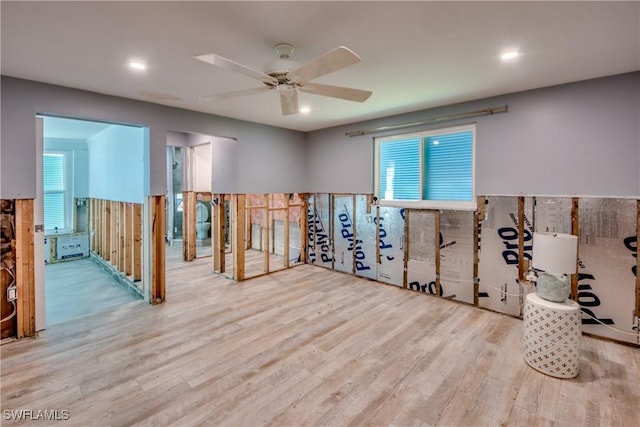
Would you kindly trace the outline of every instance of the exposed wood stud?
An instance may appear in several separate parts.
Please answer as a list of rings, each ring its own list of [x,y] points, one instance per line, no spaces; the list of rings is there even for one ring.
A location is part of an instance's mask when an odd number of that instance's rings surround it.
[[[474,287],[473,304],[478,307],[479,304],[479,284],[478,280],[479,272],[479,261],[480,239],[480,235],[481,221],[483,221],[485,216],[485,197],[480,195],[477,199],[477,210],[475,215],[474,228],[474,236],[473,240],[474,244],[474,263],[473,267]]]
[[[142,204],[134,204],[133,209],[133,272],[134,281],[141,280],[142,278]]]
[[[640,318],[640,274],[638,274],[638,270],[640,270],[640,257],[638,254],[638,243],[640,243],[640,198],[637,201],[637,207],[636,230],[636,268],[635,272],[636,274],[635,299],[635,316]]]
[[[111,250],[110,239],[111,231],[111,205],[110,201],[103,200],[103,223],[102,230],[103,250],[101,255],[106,261],[110,261]]]
[[[125,253],[124,258],[124,271],[123,271],[126,276],[132,276],[133,272],[133,255],[132,251],[134,242],[133,237],[133,203],[125,203],[125,228],[124,235],[125,245],[124,249]]]
[[[301,230],[300,237],[300,260],[305,263],[309,263],[308,256],[308,252],[309,232],[310,234],[309,225],[309,194],[300,194],[303,201],[300,213],[300,226]]]
[[[270,267],[269,263],[271,243],[270,240],[270,233],[271,233],[269,209],[270,203],[269,199],[271,195],[267,194],[264,194],[263,197],[264,208],[261,209],[263,213],[261,216],[263,220],[264,226],[264,230],[261,229],[261,237],[263,237],[264,241],[261,245],[262,247],[264,258],[264,273],[268,273],[270,271]]]
[[[17,199],[15,204],[16,274],[17,296],[16,304],[17,328],[17,338],[29,337],[35,335],[35,281],[34,267],[35,263],[34,256],[34,205],[32,199]]]
[[[526,272],[524,254],[524,246],[525,220],[525,199],[523,196],[519,196],[518,199],[518,262],[518,279],[523,281]]]
[[[356,222],[357,214],[357,197],[354,193],[352,196],[352,203],[353,209],[351,222],[352,222],[353,233],[352,248],[352,274],[356,275],[356,256],[357,250],[356,252],[357,246],[357,226]]]
[[[192,191],[185,191],[183,194],[183,257],[185,261],[191,261],[195,259],[196,251],[196,193]]]
[[[166,228],[165,209],[165,195],[153,196],[149,197],[151,221],[151,253],[150,265],[151,269],[150,298],[150,303],[155,304],[162,303],[165,299],[165,232]]]
[[[223,194],[217,194],[212,197],[218,201],[212,207],[212,253],[213,271],[224,273],[225,257],[225,226],[226,222],[225,211],[225,200]]]
[[[572,235],[579,237],[579,197],[573,197],[572,200],[571,225],[571,231]],[[574,301],[577,301],[578,295],[578,274],[571,274],[571,296]],[[578,260],[579,258],[579,244],[578,246]]]
[[[126,233],[126,223],[127,219],[126,214],[126,203],[120,201],[118,204],[118,232],[119,234],[118,239],[119,243],[118,252],[118,270],[124,273],[126,270],[126,263],[125,251],[126,245],[125,241]]]
[[[403,242],[403,288],[408,289],[408,264],[409,256],[410,234],[409,232],[410,228],[409,220],[411,211],[410,209],[405,209],[404,229],[403,230],[404,235]]]
[[[110,257],[111,265],[117,267],[118,261],[118,220],[118,209],[119,203],[115,201],[109,201],[111,211],[110,220],[110,234],[109,238],[110,242]]]
[[[440,234],[440,210],[436,210],[434,218],[435,218],[435,261],[436,277],[435,281],[436,287],[436,295],[439,296],[441,295],[440,270]]]
[[[244,272],[245,240],[246,223],[245,214],[245,195],[239,194],[232,195],[232,207],[233,211],[231,232],[233,236],[232,241],[233,267],[233,280],[240,281],[244,279]]]
[[[381,263],[380,240],[380,207],[376,205],[376,218],[375,216],[376,224],[376,234],[375,232],[376,240],[376,254],[375,256],[376,262],[379,266]]]
[[[284,198],[286,208],[284,216],[283,233],[283,245],[284,267],[289,269],[290,265],[289,257],[290,255],[290,233],[289,229],[290,227],[289,223],[290,219],[290,199],[286,194]],[[301,234],[303,234],[303,230],[301,228]]]

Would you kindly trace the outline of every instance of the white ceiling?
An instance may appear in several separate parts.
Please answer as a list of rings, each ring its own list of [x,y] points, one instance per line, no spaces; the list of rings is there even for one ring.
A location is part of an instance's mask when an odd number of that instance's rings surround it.
[[[305,131],[517,91],[640,70],[640,2],[409,2],[387,1],[325,2],[297,1],[274,2],[216,1],[186,2],[23,2],[1,1],[1,72],[7,75]],[[197,96],[258,87],[260,82],[192,59],[196,54],[215,53],[258,70],[277,56],[271,46],[284,41],[295,45],[294,59],[302,64],[338,46],[350,47],[363,61],[314,81],[369,90],[374,93],[364,104],[300,93],[300,104],[311,106],[312,113],[282,117],[277,94],[270,92],[222,101],[203,102]],[[146,61],[149,68],[143,73],[132,73],[125,64],[134,57]],[[522,53],[518,61],[503,63],[499,58],[503,49],[516,48]]]

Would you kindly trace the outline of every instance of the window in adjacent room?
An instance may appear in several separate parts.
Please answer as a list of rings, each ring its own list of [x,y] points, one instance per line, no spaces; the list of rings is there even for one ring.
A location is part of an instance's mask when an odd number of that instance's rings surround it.
[[[472,209],[476,208],[474,177],[475,125],[467,125],[387,137],[375,138],[375,192],[381,204],[396,206],[433,208]]]
[[[44,219],[45,231],[61,230],[65,229],[67,213],[66,201],[67,197],[67,189],[65,183],[65,155],[60,153],[45,153],[43,156],[43,175],[44,197]]]

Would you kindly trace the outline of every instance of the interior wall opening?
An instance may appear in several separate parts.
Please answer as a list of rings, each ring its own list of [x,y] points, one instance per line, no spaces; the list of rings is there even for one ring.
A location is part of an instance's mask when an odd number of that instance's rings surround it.
[[[142,277],[142,207],[144,203],[144,147],[147,142],[144,128],[117,124],[47,116],[42,116],[41,175],[39,196],[34,209],[36,219],[41,214],[41,221],[36,221],[36,246],[42,246],[43,271],[36,273],[37,330],[49,326],[108,308],[140,300],[143,294]]]

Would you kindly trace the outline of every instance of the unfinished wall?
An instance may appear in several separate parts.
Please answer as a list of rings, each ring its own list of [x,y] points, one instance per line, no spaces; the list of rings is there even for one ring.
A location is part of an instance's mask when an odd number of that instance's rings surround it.
[[[636,301],[640,291],[637,276],[637,237],[640,203],[637,199],[603,198],[557,198],[545,196],[480,196],[478,212],[462,211],[385,208],[356,201],[367,199],[366,195],[311,194],[308,206],[309,233],[308,238],[308,263],[370,278],[407,289],[462,302],[521,318],[526,294],[535,291],[535,287],[523,280],[533,253],[533,231],[557,231],[579,235],[579,261],[573,298],[580,304],[583,313],[582,328],[584,332],[640,345],[640,301]]]
[[[92,198],[89,202],[90,206],[90,240],[92,258],[112,272],[114,277],[140,295],[144,292],[142,277],[143,270],[142,245],[142,214],[143,208],[141,204]]]
[[[14,200],[0,200],[0,309],[0,319],[7,319],[0,324],[0,339],[16,335],[16,317],[11,315],[15,309],[15,305],[6,300],[8,286],[14,286],[16,273],[15,264],[16,259],[15,252],[15,223]]]

